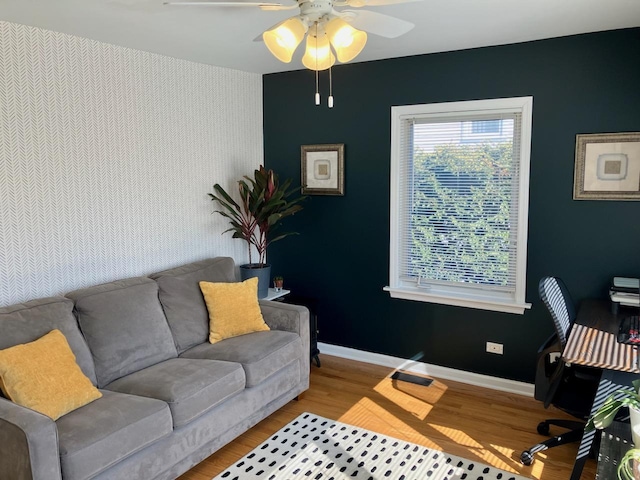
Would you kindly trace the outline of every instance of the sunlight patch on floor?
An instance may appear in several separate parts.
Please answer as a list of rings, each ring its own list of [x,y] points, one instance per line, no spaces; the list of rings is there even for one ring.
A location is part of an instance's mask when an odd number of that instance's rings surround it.
[[[538,452],[531,467],[530,473],[526,474],[532,478],[539,479],[543,479],[543,472],[545,468],[545,462],[548,458],[547,455]]]
[[[464,432],[460,430],[453,428],[440,425],[433,424],[429,424],[430,427],[446,436],[456,443],[460,445],[464,446],[468,448],[478,449],[482,449],[483,445],[479,443],[472,438]]]
[[[393,380],[388,376],[382,380],[374,387],[374,391],[390,401],[394,403],[420,420],[424,420],[437,402],[448,389],[445,385],[434,380],[430,386],[425,386],[398,380]]]
[[[498,453],[505,458],[509,465],[511,465],[512,469],[521,469],[522,465],[519,459],[519,451],[517,456],[515,450],[511,448],[505,447],[501,445],[490,444],[490,447]],[[508,470],[506,467],[502,469]]]
[[[443,450],[443,448],[432,440],[410,426],[367,397],[364,397],[354,405],[337,420],[339,421],[355,425],[398,438],[439,450]]]
[[[466,447],[468,450],[467,458],[471,458],[471,454],[475,455],[479,461],[506,471],[519,473],[520,463],[513,458],[514,450],[503,446],[491,444],[489,449],[474,439],[464,432],[458,429],[430,423],[429,426],[447,437],[459,445]]]

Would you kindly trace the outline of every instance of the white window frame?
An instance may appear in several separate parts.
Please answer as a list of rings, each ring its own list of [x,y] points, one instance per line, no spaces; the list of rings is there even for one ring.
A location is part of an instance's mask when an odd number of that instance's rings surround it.
[[[531,137],[532,121],[533,97],[517,97],[510,98],[402,106],[396,106],[391,108],[391,132],[390,239],[390,272],[389,285],[383,288],[394,298],[458,306],[509,313],[521,314],[532,305],[525,301],[526,283],[527,241]],[[499,113],[500,112],[517,112],[521,114],[520,162],[516,263],[516,281],[515,292],[511,294],[489,290],[470,289],[461,286],[441,285],[436,282],[419,286],[415,282],[409,283],[400,278],[401,215],[400,200],[401,190],[400,166],[402,145],[401,138],[402,118],[411,115],[423,117],[450,117],[454,120],[464,120],[463,116],[467,114]]]

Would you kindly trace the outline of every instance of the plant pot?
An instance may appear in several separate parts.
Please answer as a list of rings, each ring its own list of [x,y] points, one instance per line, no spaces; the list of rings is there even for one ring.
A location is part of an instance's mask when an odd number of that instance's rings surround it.
[[[264,265],[260,264],[246,264],[240,266],[240,276],[242,281],[255,277],[258,277],[258,298],[263,298],[267,296],[269,287],[271,268],[269,264]]]
[[[636,448],[640,448],[640,410],[630,406],[629,409],[631,427],[632,435],[632,439],[633,443]]]

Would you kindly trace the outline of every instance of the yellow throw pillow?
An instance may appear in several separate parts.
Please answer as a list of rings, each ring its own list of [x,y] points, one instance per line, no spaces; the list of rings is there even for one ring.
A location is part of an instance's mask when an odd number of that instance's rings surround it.
[[[270,330],[269,326],[265,323],[260,309],[257,296],[258,278],[251,278],[243,282],[231,283],[215,283],[203,281],[199,283],[209,314],[209,340],[212,344],[228,338],[259,331],[266,331]]]
[[[60,330],[55,329],[37,340],[26,344],[20,344],[0,351],[0,387],[6,397],[15,403],[46,415],[55,420],[68,413],[101,397],[101,393],[84,374],[76,362],[76,358],[65,337]]]

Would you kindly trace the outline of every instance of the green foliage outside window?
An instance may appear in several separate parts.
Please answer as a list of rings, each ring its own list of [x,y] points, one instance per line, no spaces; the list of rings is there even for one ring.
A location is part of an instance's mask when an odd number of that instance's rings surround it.
[[[431,152],[419,152],[414,155],[412,194],[410,262],[412,275],[426,279],[487,285],[506,286],[509,278],[508,272],[510,263],[510,236],[510,214],[513,183],[512,160],[513,146],[512,142],[476,144],[451,144],[438,146]]]

